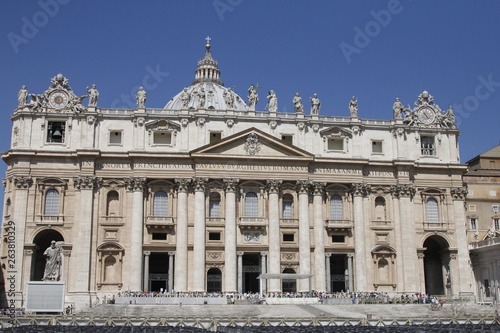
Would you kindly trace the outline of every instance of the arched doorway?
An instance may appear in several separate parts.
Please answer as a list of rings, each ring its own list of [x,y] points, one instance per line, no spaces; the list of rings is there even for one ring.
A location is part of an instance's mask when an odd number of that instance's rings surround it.
[[[51,244],[53,240],[57,242],[64,241],[64,239],[60,233],[54,230],[50,229],[51,230],[44,230],[37,234],[34,239],[35,248],[35,252],[33,254],[33,259],[30,281],[42,281],[44,273],[46,260],[45,256],[43,255],[45,251]]]
[[[451,283],[450,260],[449,244],[445,239],[439,236],[431,236],[425,240],[423,247],[427,249],[424,252],[424,264],[425,286],[426,293],[429,295],[442,295],[451,294]]]
[[[292,293],[296,292],[296,279],[292,279],[288,280],[289,279],[283,279],[282,282],[282,292],[288,292]],[[283,270],[284,275],[285,274],[294,274],[296,273],[294,269],[290,268],[287,268]]]
[[[222,274],[220,269],[216,268],[210,268],[207,273],[207,292],[221,292],[222,288]]]

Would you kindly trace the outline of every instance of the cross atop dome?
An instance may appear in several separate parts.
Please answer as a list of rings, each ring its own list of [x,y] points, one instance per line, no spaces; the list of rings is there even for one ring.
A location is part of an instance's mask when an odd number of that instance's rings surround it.
[[[218,68],[218,64],[216,60],[213,59],[210,52],[211,45],[210,43],[211,39],[208,35],[205,39],[207,44],[205,45],[206,49],[205,57],[198,62],[197,70],[195,72],[195,79],[192,84],[195,84],[201,82],[212,82],[223,86],[224,85],[220,78],[220,72]]]

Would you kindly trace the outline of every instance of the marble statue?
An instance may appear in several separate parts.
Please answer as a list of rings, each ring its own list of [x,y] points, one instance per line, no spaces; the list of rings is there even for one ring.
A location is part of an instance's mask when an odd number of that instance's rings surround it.
[[[402,119],[402,115],[404,110],[404,107],[400,101],[399,97],[398,99],[397,97],[396,100],[394,104],[393,105],[393,109],[394,119]]]
[[[89,94],[89,99],[88,106],[91,107],[95,107],[97,104],[99,93],[97,89],[95,84],[93,84],[91,88],[86,87],[86,90]]]
[[[56,245],[56,241],[53,240],[50,246],[45,251],[43,255],[46,257],[46,262],[45,266],[44,275],[42,279],[44,281],[58,281],[60,278],[62,260],[61,253],[62,251],[60,245]]]
[[[206,94],[204,88],[205,87],[200,87],[199,91],[198,92],[198,104],[199,108],[204,108],[205,106]]]
[[[302,113],[304,112],[303,108],[302,99],[299,95],[299,93],[297,92],[292,100],[292,101],[294,105],[294,109],[296,113]]]
[[[351,117],[358,117],[358,104],[357,99],[353,96],[349,104],[349,109]]]
[[[451,105],[450,105],[446,113],[442,116],[441,123],[443,127],[452,128],[456,128],[455,117],[453,110]]]
[[[138,107],[139,108],[143,108],[145,107],[146,97],[146,92],[142,86],[141,86],[136,94],[136,100]]]
[[[190,95],[187,88],[184,88],[180,96],[180,98],[182,102],[182,108],[187,109],[190,99]]]
[[[248,110],[251,111],[255,111],[256,109],[256,105],[259,100],[257,91],[253,84],[251,85],[248,90]]]
[[[311,107],[310,114],[313,115],[318,115],[321,105],[321,103],[317,96],[316,92],[313,96],[314,97],[310,97]]]
[[[18,93],[18,106],[19,108],[23,108],[27,103],[28,96],[28,92],[26,87],[24,84],[21,89]]]
[[[223,95],[224,97],[225,102],[228,109],[233,109],[234,107],[234,96],[232,91],[231,88],[228,88],[227,91],[225,91]]]
[[[269,94],[267,97],[268,101],[267,106],[267,110],[271,112],[276,112],[278,108],[278,104],[277,97],[274,91],[272,89],[270,92],[269,90]]]
[[[487,232],[487,237],[490,238],[494,238],[496,237],[496,233],[494,228],[492,227],[494,226],[490,226],[490,227]]]
[[[78,96],[71,100],[69,106],[72,111],[78,113],[85,112],[86,110],[82,103],[83,99],[89,96],[90,95],[81,95],[83,96]]]

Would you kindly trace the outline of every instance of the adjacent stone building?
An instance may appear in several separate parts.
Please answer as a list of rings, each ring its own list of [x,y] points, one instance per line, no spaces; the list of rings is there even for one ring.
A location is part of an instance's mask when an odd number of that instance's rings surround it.
[[[55,240],[62,253],[60,279],[66,282],[67,301],[82,305],[102,296],[126,290],[237,292],[309,291],[308,279],[287,280],[271,279],[260,284],[259,274],[296,273],[311,277],[312,289],[324,291],[381,291],[396,293],[456,294],[474,289],[466,237],[465,188],[461,178],[467,167],[459,162],[458,134],[452,110],[442,111],[428,92],[421,93],[412,109],[405,109],[399,99],[387,110],[388,120],[365,119],[371,110],[359,109],[355,98],[345,104],[350,117],[322,116],[320,96],[310,97],[311,109],[305,108],[298,93],[293,100],[295,113],[279,113],[279,105],[293,102],[289,95],[285,101],[271,90],[266,108],[256,86],[249,87],[249,102],[222,84],[220,72],[207,44],[205,57],[199,61],[192,84],[168,101],[163,109],[145,107],[147,93],[141,89],[137,96],[137,110],[113,109],[99,106],[97,87],[87,88],[90,106],[84,106],[63,75],[54,76],[48,89],[40,95],[19,91],[19,107],[12,113],[12,147],[1,156],[7,165],[3,225],[16,224],[13,237],[5,226],[2,251],[3,277],[14,276],[15,298],[21,306],[27,281],[43,279],[45,262],[44,252]],[[9,255],[15,256],[15,265],[7,267]]]
[[[469,189],[466,201],[467,215],[467,230],[473,268],[477,284],[477,292],[480,301],[491,302],[498,299],[500,292],[500,208],[500,144],[468,161],[469,170],[464,177],[464,181]]]

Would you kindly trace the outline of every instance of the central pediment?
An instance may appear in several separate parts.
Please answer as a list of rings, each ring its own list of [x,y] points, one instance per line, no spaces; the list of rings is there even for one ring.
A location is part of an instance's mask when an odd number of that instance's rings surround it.
[[[304,150],[292,145],[288,144],[277,138],[261,131],[255,128],[251,128],[242,131],[214,143],[209,144],[192,151],[191,156],[195,158],[206,157],[226,157],[252,159],[288,159],[312,161],[313,155]]]

